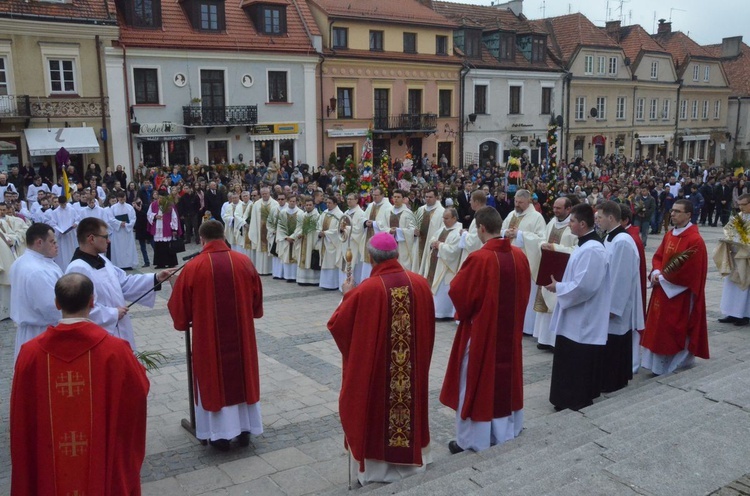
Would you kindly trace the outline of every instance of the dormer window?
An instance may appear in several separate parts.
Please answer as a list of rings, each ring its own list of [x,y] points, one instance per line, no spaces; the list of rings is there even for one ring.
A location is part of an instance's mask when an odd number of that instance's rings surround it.
[[[474,58],[481,58],[481,31],[472,31],[468,30],[464,32],[464,52],[467,57]]]
[[[539,62],[545,62],[546,48],[545,38],[540,36],[536,36],[532,38],[532,44],[531,61],[532,63]]]
[[[161,28],[161,0],[118,0],[117,6],[124,16],[126,25],[139,28]]]
[[[510,61],[515,59],[515,35],[512,33],[500,33],[499,38],[500,45],[499,46],[499,60],[506,60]]]
[[[286,2],[268,2],[264,3],[261,1],[254,2],[246,0],[242,2],[242,7],[247,9],[248,13],[253,22],[258,33],[268,35],[281,35],[286,34],[287,30],[286,15]]]
[[[181,0],[191,22],[193,28],[200,31],[217,32],[226,30],[225,19],[224,0]]]

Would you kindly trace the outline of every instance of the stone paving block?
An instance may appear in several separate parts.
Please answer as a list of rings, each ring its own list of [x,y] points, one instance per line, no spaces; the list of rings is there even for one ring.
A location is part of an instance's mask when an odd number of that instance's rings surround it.
[[[341,456],[345,456],[347,452],[344,450],[343,440],[339,440],[332,438],[327,438],[321,440],[301,445],[298,446],[298,449],[318,462],[333,459]]]
[[[278,472],[270,476],[273,481],[289,496],[300,496],[306,494],[313,494],[331,488],[332,484],[324,478],[309,466],[298,466],[298,467]]]
[[[271,474],[278,470],[267,462],[260,456],[252,456],[250,457],[241,459],[225,463],[219,465],[218,468],[227,474],[235,485],[257,479],[263,476]]]
[[[173,477],[163,479],[141,485],[142,496],[182,496],[186,494],[178,481]]]
[[[184,493],[188,495],[198,495],[207,492],[220,489],[232,485],[233,481],[225,472],[216,467],[210,467],[202,469],[188,472],[176,476],[175,478],[183,489]]]
[[[309,465],[315,472],[323,477],[334,486],[339,485],[344,485],[348,483],[348,474],[347,472],[348,456],[344,455],[337,456],[339,457],[314,463]]]
[[[262,454],[260,456],[278,471],[286,470],[291,468],[303,466],[314,462],[315,460],[295,447],[290,447],[284,449]]]
[[[253,481],[243,483],[227,488],[227,496],[288,496],[270,477],[265,476]]]

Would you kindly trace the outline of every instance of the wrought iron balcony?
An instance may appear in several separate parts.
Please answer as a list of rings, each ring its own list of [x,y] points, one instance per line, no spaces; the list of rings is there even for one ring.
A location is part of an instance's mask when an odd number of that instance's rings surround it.
[[[227,106],[213,107],[194,105],[189,106],[183,106],[184,125],[190,127],[206,127],[225,126],[229,127],[242,125],[245,126],[257,124],[257,106]]]
[[[30,117],[36,118],[59,117],[100,117],[103,115],[109,118],[109,111],[108,98],[104,97],[102,105],[102,99],[98,97],[27,97],[30,101]]]
[[[437,127],[437,114],[398,114],[400,115],[380,116],[374,117],[374,131],[379,132],[397,133],[404,132],[424,132],[431,133],[436,131]]]
[[[30,100],[28,95],[23,95],[19,96],[13,95],[0,95],[0,119],[5,118],[29,118],[31,113],[30,104]]]

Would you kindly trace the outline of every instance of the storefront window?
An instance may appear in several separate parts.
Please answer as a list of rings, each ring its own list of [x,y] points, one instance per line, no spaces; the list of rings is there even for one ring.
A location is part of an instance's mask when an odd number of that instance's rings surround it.
[[[14,166],[20,167],[20,161],[21,147],[20,138],[0,138],[0,172],[8,172]]]
[[[295,163],[294,148],[294,144],[295,140],[280,140],[279,144],[280,154],[280,158],[282,161],[285,160],[293,164]]]
[[[160,167],[164,165],[164,162],[162,154],[162,142],[158,141],[144,141],[141,145],[142,160],[147,167]]]
[[[262,161],[264,164],[269,164],[273,157],[273,141],[268,140],[266,141],[255,141],[255,160],[256,164]]]
[[[169,155],[169,162],[171,166],[180,165],[186,165],[190,163],[189,154],[189,140],[179,140],[177,141],[170,141],[167,143]]]

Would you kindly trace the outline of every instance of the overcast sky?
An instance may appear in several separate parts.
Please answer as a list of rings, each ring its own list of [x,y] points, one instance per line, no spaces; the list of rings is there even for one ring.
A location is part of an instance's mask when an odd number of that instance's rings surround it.
[[[607,20],[623,19],[623,25],[640,24],[649,34],[654,32],[660,18],[669,20],[671,14],[672,30],[684,32],[701,45],[721,43],[723,37],[742,36],[745,43],[750,45],[750,2],[746,0],[717,0],[710,2],[702,0],[631,0],[622,2],[622,16],[620,10],[621,0],[533,0],[524,0],[523,13],[530,19],[563,15],[570,13],[580,12],[585,15],[597,26],[603,26]],[[490,5],[491,0],[450,0],[460,3],[469,3],[481,5]],[[543,13],[542,5],[547,4]],[[494,0],[499,4],[503,1]]]

